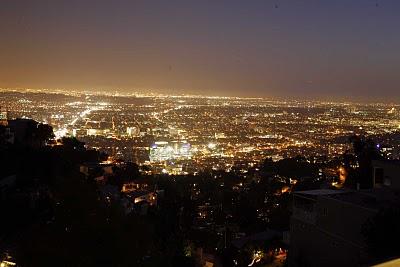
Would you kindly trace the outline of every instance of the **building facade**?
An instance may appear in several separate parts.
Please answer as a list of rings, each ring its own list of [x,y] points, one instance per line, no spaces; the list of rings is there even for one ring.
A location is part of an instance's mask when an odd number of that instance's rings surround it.
[[[289,266],[343,266],[359,266],[368,262],[369,259],[366,251],[366,246],[362,232],[363,225],[378,212],[379,208],[376,192],[346,191],[348,190],[313,190],[294,193],[293,212],[290,224],[290,243]]]

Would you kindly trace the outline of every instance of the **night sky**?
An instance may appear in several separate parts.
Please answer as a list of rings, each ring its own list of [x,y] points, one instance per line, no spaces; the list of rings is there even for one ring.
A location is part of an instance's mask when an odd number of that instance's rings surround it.
[[[371,100],[400,101],[400,0],[339,0],[291,1],[287,0],[239,1],[175,1],[171,0],[157,1],[48,0],[1,0],[0,5],[0,87],[56,88],[73,89],[117,89],[129,92],[136,90],[172,93],[189,93],[211,95]]]

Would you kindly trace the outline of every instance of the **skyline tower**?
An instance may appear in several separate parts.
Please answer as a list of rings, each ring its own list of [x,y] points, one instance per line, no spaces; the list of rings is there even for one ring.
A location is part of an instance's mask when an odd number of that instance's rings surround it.
[[[0,105],[0,125],[7,126],[8,124],[8,112],[7,108],[1,107]]]

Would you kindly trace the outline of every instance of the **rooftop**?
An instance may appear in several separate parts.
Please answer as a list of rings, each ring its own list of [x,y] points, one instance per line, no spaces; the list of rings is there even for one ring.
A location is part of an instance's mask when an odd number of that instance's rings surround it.
[[[340,194],[348,192],[348,191],[343,190],[327,189],[317,189],[315,190],[297,191],[294,192],[294,194],[297,194],[309,196],[320,196],[329,195]]]
[[[373,189],[357,191],[350,191],[344,194],[339,194],[328,196],[331,198],[346,202],[366,208],[378,210],[378,209],[388,207],[392,205],[397,203],[400,199],[398,195],[394,192],[390,190],[382,188],[383,189]]]
[[[297,195],[309,198],[316,199],[319,197],[335,199],[336,200],[349,203],[355,205],[366,208],[378,210],[378,209],[391,206],[393,204],[399,203],[400,198],[398,194],[391,190],[383,188],[376,188],[372,189],[356,191],[343,189],[340,190],[323,189],[293,192]]]

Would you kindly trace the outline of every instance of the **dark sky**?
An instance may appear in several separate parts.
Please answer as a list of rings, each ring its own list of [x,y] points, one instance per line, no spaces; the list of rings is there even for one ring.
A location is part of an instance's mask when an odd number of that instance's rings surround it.
[[[400,100],[400,0],[304,0],[220,1],[216,0],[182,1],[165,0],[161,1],[73,0],[1,0],[0,5],[0,87],[12,87],[86,89],[152,90],[171,93],[193,93],[209,95],[268,96],[336,99]]]

